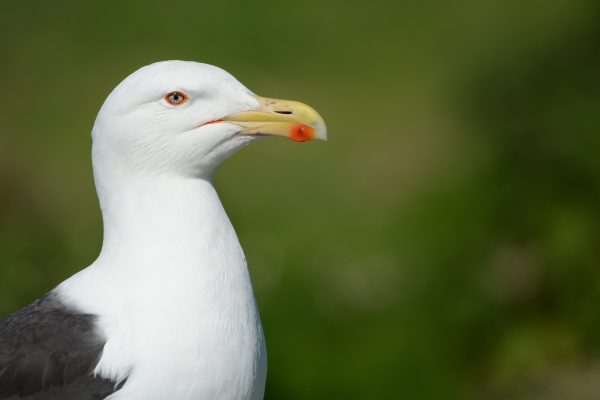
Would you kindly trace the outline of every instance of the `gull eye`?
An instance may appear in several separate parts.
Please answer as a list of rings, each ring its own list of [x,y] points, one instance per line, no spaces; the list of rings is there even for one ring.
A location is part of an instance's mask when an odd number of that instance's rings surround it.
[[[189,97],[184,93],[178,91],[174,91],[167,94],[164,98],[169,104],[177,106],[181,105],[189,100]]]

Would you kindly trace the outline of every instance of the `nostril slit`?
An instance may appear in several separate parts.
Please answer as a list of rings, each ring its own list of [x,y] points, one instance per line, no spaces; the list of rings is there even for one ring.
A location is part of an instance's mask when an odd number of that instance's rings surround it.
[[[284,114],[288,115],[293,113],[291,112],[293,111],[277,111],[276,109],[275,113]]]

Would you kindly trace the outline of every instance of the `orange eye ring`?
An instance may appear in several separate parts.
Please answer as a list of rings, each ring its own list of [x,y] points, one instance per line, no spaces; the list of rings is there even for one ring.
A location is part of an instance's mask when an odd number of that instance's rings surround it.
[[[179,106],[185,103],[189,100],[189,98],[185,93],[178,91],[174,91],[165,95],[164,98],[166,102],[174,106]]]

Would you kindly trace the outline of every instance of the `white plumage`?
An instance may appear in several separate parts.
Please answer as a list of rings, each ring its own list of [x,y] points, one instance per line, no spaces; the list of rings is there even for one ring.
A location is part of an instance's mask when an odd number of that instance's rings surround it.
[[[126,384],[108,398],[114,400],[259,400],[263,398],[267,366],[265,342],[245,258],[233,228],[211,183],[211,175],[220,163],[237,150],[264,134],[284,135],[309,134],[303,139],[325,138],[325,126],[316,112],[303,104],[257,97],[229,74],[216,67],[192,62],[168,61],[144,67],[127,78],[111,93],[99,113],[93,129],[93,168],[104,224],[104,240],[100,255],[93,264],[61,284],[56,291],[62,301],[80,312],[98,315],[98,327],[106,341],[103,353],[93,372],[98,376]],[[185,104],[170,104],[167,95],[173,91],[186,96]]]

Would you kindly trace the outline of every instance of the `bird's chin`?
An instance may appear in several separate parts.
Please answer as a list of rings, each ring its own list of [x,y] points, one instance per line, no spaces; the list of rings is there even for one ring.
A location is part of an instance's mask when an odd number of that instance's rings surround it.
[[[217,145],[211,150],[210,153],[219,166],[222,162],[236,153],[240,150],[256,140],[262,138],[252,134],[252,136],[235,133],[230,137]]]

